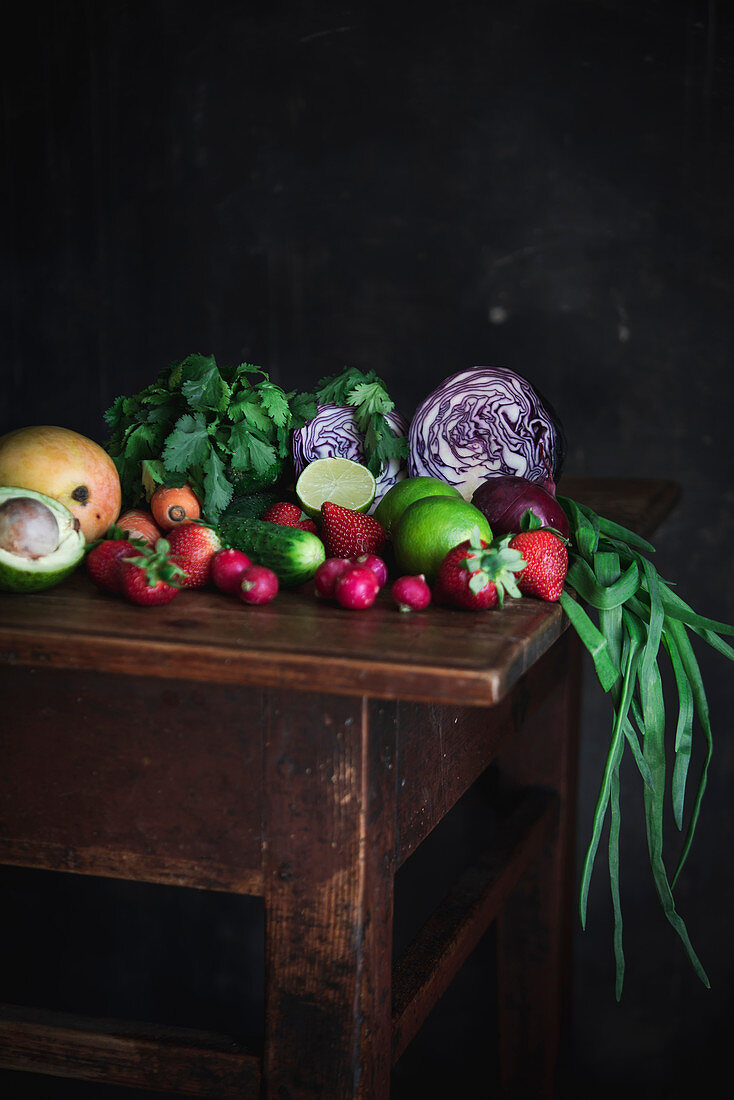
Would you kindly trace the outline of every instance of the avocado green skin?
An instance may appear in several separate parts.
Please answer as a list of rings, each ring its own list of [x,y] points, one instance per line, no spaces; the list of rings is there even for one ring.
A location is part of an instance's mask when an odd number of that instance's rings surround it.
[[[61,582],[76,569],[83,555],[83,549],[81,556],[71,564],[53,571],[35,572],[29,573],[0,561],[0,591],[13,592],[19,594],[35,593],[53,587]]]
[[[17,556],[0,549],[0,591],[27,594],[42,591],[57,585],[75,570],[84,557],[85,549],[84,536],[77,530],[75,535],[64,544],[64,555],[58,553],[61,548],[32,564]],[[30,497],[46,505],[55,514],[60,527],[64,525],[70,526],[74,524],[74,518],[67,508],[56,500],[36,491],[5,486],[0,488],[0,505],[17,496]],[[60,559],[57,564],[51,561],[55,556]]]

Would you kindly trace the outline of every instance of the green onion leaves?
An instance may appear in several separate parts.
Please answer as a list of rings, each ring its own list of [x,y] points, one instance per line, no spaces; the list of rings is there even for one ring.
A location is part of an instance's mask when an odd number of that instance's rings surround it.
[[[591,656],[603,690],[610,694],[613,710],[612,732],[581,878],[580,911],[582,926],[586,927],[589,887],[605,823],[609,816],[608,859],[614,921],[615,992],[620,999],[624,975],[621,898],[619,872],[620,804],[620,768],[625,748],[630,749],[641,779],[648,851],[655,887],[665,916],[678,934],[695,972],[708,988],[709,980],[694,950],[684,922],[675,907],[673,890],[689,852],[700,812],[712,750],[711,728],[704,686],[688,632],[692,632],[725,657],[734,660],[734,648],[719,636],[734,634],[734,627],[699,615],[662,580],[647,555],[655,548],[643,538],[572,500],[558,496],[572,529],[567,583],[598,618],[598,627],[569,591],[562,593],[561,605]],[[663,856],[663,830],[666,801],[669,797],[675,824],[682,832],[694,732],[699,726],[703,737],[704,761],[693,798],[688,824],[675,873],[670,878]],[[662,675],[659,662],[661,654],[667,654],[678,699],[672,772],[668,775],[665,738],[666,724]]]

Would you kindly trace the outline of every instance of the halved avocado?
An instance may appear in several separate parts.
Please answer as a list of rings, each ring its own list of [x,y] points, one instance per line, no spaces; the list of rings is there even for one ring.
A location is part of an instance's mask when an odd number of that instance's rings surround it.
[[[23,593],[37,592],[56,585],[72,572],[84,557],[85,540],[79,526],[79,522],[63,504],[39,492],[13,487],[0,487],[0,590]]]

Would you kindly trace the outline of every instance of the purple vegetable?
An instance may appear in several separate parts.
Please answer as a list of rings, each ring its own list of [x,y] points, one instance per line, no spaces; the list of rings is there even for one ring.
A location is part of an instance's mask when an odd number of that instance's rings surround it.
[[[545,486],[522,477],[503,475],[489,478],[475,490],[471,501],[487,518],[494,536],[520,532],[522,515],[531,509],[544,526],[553,527],[565,537],[569,537],[569,524],[565,513],[555,498],[552,481],[547,482]]]
[[[449,377],[423,401],[416,411],[410,426],[408,476],[433,476],[455,485],[466,499],[470,501],[476,488],[492,475],[516,475],[532,481],[558,480],[565,454],[565,435],[553,409],[526,380],[507,368],[474,366]]]
[[[308,463],[320,458],[331,457],[347,458],[366,465],[364,439],[357,426],[354,411],[350,406],[319,405],[317,415],[303,427],[294,431],[292,437],[292,451],[296,478]],[[376,476],[376,495],[369,512],[373,512],[383,495],[398,481],[407,476],[407,463],[391,459]],[[407,436],[408,422],[401,414],[394,410],[384,414],[397,437]]]

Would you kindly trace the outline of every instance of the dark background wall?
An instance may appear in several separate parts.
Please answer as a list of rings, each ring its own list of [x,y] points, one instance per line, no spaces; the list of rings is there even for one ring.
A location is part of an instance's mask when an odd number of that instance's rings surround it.
[[[137,391],[171,361],[195,350],[262,365],[285,387],[304,387],[347,363],[379,371],[405,415],[447,374],[475,363],[511,365],[553,399],[570,440],[569,473],[671,477],[683,486],[682,504],[656,535],[659,568],[701,612],[734,621],[734,495],[731,486],[734,25],[731,6],[714,0],[505,0],[435,6],[315,0],[309,5],[112,0],[25,5],[3,42],[2,216],[0,429],[54,422],[104,440],[102,413],[117,394]],[[696,979],[657,904],[648,868],[639,790],[633,771],[624,772],[622,879],[628,973],[622,1005],[614,1003],[610,908],[602,863],[592,890],[588,931],[575,942],[573,1081],[579,1095],[684,1096],[728,1059],[732,974],[732,668],[723,658],[699,650],[713,718],[716,750],[698,835],[676,897],[713,984],[707,992]],[[587,668],[579,810],[579,850],[585,849],[610,726],[606,702]],[[437,1062],[461,1061],[460,1035],[487,1028],[485,960],[478,956],[466,988],[474,998],[470,1014],[450,1015],[415,1060],[439,1081]],[[4,908],[17,934],[36,913],[35,937],[63,931],[76,903],[58,884],[52,906],[38,906],[33,882],[17,871],[6,878]],[[184,919],[201,951],[200,900],[185,918],[159,894],[160,940],[126,967],[128,987]],[[135,893],[113,894],[114,928],[139,928],[138,944],[151,941]],[[240,912],[217,911],[225,943],[236,943]],[[41,1095],[102,1096],[83,1087],[46,1084]],[[220,959],[223,992],[232,997],[232,976]],[[671,863],[681,844],[673,830],[668,840]],[[91,912],[104,900],[91,893],[82,899]],[[10,1074],[15,1096],[31,1086]]]

